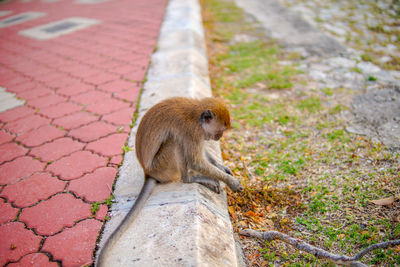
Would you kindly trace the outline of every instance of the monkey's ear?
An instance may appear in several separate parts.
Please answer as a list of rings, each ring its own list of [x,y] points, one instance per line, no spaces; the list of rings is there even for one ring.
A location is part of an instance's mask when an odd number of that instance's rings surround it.
[[[215,114],[209,110],[204,111],[200,116],[200,119],[202,123],[208,123],[215,118]]]

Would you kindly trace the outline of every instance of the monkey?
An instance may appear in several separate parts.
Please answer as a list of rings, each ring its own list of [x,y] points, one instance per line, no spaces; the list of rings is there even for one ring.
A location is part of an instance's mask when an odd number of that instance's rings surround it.
[[[173,97],[160,102],[148,110],[143,117],[137,129],[135,144],[136,155],[139,162],[144,171],[145,182],[133,206],[120,224],[104,244],[99,256],[97,266],[103,266],[108,249],[112,248],[136,217],[145,204],[157,183],[165,183],[181,181],[185,183],[199,183],[218,193],[220,192],[219,181],[223,181],[227,185],[235,192],[244,189],[233,175],[229,168],[217,162],[205,148],[204,144],[206,140],[219,140],[225,131],[231,128],[230,112],[224,102],[220,99],[211,97],[200,99],[196,99],[180,97]]]

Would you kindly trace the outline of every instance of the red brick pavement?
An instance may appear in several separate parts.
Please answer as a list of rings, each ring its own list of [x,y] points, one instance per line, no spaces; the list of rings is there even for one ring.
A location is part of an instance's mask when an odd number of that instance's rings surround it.
[[[131,120],[152,52],[155,46],[166,5],[168,0],[107,0],[85,5],[76,0],[62,0],[54,1],[34,0],[28,1],[12,0],[0,5],[0,11],[13,11],[0,18],[1,20],[26,12],[45,12],[44,16],[0,29],[0,86],[13,93],[19,98],[26,100],[25,105],[0,113],[0,265],[17,266],[79,266],[92,264],[96,242],[108,210],[105,200],[110,197],[110,191],[114,182],[123,153],[122,147],[128,137]],[[37,40],[21,35],[20,31],[71,17],[80,17],[99,20],[98,24],[47,40]],[[100,207],[97,211],[92,208],[96,206]]]

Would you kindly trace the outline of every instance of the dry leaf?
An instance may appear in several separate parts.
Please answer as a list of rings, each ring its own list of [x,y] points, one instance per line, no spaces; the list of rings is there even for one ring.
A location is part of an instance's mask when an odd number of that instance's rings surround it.
[[[269,205],[265,207],[265,209],[268,213],[271,209],[272,211],[272,206],[270,203]]]
[[[237,220],[237,217],[235,213],[235,208],[233,206],[229,206],[228,209],[228,210],[230,214],[234,220]]]
[[[258,215],[252,211],[249,211],[244,214],[245,215],[249,217],[254,217]]]
[[[268,219],[265,220],[266,224],[268,224],[268,226],[273,227],[274,226],[274,222],[272,220]]]
[[[390,197],[377,200],[371,200],[370,202],[376,205],[385,206],[390,205],[395,201],[395,197],[393,196]]]

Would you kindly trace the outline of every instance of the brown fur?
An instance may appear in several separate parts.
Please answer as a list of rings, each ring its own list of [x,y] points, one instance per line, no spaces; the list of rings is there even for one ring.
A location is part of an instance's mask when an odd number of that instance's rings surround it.
[[[136,151],[137,157],[147,176],[152,177],[160,182],[169,182],[176,181],[188,175],[189,168],[215,180],[221,180],[228,184],[233,190],[240,190],[240,183],[230,175],[210,163],[205,157],[203,144],[207,134],[202,126],[201,117],[202,113],[208,110],[215,114],[215,119],[218,125],[222,128],[226,129],[231,128],[230,115],[226,105],[223,101],[217,98],[205,98],[200,100],[180,97],[176,97],[162,101],[151,108],[144,116],[138,128],[136,139]]]

